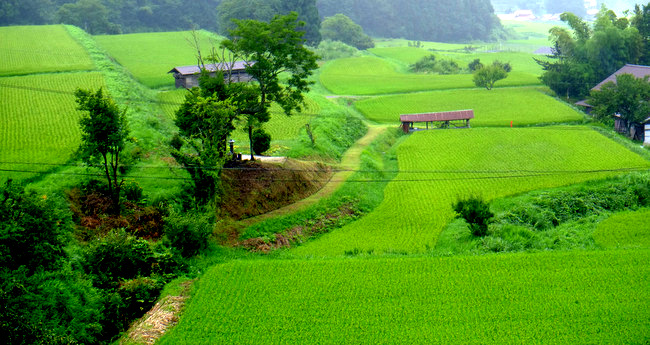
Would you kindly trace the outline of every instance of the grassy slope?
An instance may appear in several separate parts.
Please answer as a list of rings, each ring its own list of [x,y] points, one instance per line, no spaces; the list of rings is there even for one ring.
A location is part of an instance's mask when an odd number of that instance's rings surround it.
[[[89,70],[93,69],[93,64],[88,54],[83,47],[73,40],[62,25],[54,26],[20,26],[0,27],[0,76],[13,75],[21,75],[33,73]]]
[[[119,35],[111,35],[95,36],[96,41],[105,49],[140,82],[149,87],[154,88],[174,85],[174,79],[172,75],[166,73],[176,66],[193,65],[197,63],[195,47],[187,40],[191,38],[191,31],[181,32],[145,33]],[[200,31],[201,44],[204,55],[213,45],[218,46],[220,38],[204,31]]]
[[[566,127],[526,128],[525,129],[495,128],[420,132],[414,134],[398,147],[399,175],[386,187],[384,201],[369,215],[350,225],[327,234],[316,240],[294,249],[291,253],[303,256],[321,256],[342,255],[346,251],[357,249],[364,251],[372,250],[376,253],[405,252],[417,252],[435,247],[440,231],[454,217],[450,206],[457,198],[472,195],[479,195],[491,199],[533,190],[573,184],[579,182],[611,176],[613,172],[572,173],[571,170],[585,170],[617,169],[623,167],[649,167],[650,163],[607,138],[592,130]],[[548,174],[541,171],[557,171]]]
[[[250,344],[590,344],[620,343],[639,344],[650,338],[650,310],[646,307],[649,299],[650,253],[648,249],[622,252],[545,253],[522,255],[492,255],[475,257],[350,259],[294,261],[239,261],[213,267],[198,283],[199,287],[176,328],[161,340],[159,344],[210,344],[227,343]]]
[[[494,89],[489,91],[484,89],[443,91],[379,97],[358,101],[355,105],[368,119],[382,123],[390,123],[399,124],[399,114],[474,109],[476,119],[471,120],[471,126],[509,126],[511,120],[515,126],[524,126],[545,123],[573,122],[582,120],[583,115],[560,102],[534,88],[519,88],[515,89]]]

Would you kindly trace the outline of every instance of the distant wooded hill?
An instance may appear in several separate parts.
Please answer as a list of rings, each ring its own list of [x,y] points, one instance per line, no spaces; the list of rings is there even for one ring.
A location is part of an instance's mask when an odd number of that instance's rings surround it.
[[[331,16],[338,13],[344,14],[363,27],[364,31],[370,35],[391,38],[404,38],[412,40],[420,40],[450,42],[456,41],[489,40],[493,35],[502,30],[500,22],[495,15],[490,0],[440,0],[436,1],[426,0],[397,1],[391,0],[319,0],[317,3],[321,16]]]

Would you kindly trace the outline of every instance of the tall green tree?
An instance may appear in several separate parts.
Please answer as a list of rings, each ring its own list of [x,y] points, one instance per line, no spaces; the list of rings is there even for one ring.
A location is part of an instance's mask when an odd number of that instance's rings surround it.
[[[614,12],[603,7],[599,13],[595,22],[591,25],[572,13],[563,13],[560,18],[568,24],[571,30],[565,28],[555,27],[550,30],[550,39],[553,43],[554,51],[549,60],[535,60],[545,69],[540,79],[557,94],[566,97],[582,98],[588,94],[589,89],[627,63],[638,63],[642,55],[642,39],[637,29],[630,26],[626,18],[618,18]]]
[[[95,92],[79,89],[75,93],[78,110],[84,111],[85,115],[81,118],[80,123],[82,134],[82,141],[79,151],[84,162],[93,166],[97,165],[101,167],[105,176],[113,203],[111,211],[115,214],[120,214],[120,191],[123,181],[119,181],[122,164],[121,156],[127,143],[129,132],[126,116],[126,109],[121,110],[112,99],[103,94],[102,87]]]
[[[194,197],[197,205],[211,204],[217,201],[220,176],[221,171],[226,159],[226,143],[229,135],[235,129],[233,122],[237,117],[237,109],[234,105],[235,101],[228,91],[228,87],[223,80],[223,74],[219,73],[214,77],[210,77],[208,73],[204,71],[200,81],[200,88],[194,88],[190,90],[181,106],[177,111],[175,123],[179,129],[178,135],[173,138],[171,143],[172,149],[171,153],[175,160],[185,168],[192,178]]]
[[[320,28],[321,22],[318,10],[316,6],[316,0],[223,0],[218,7],[218,24],[219,30],[223,35],[228,35],[231,30],[235,29],[237,25],[233,20],[245,20],[250,19],[264,22],[268,22],[273,19],[275,15],[286,15],[292,12],[298,13],[298,19],[304,23],[299,29],[304,32],[304,38],[308,44],[316,46],[321,41]]]
[[[603,85],[600,90],[592,90],[588,103],[593,106],[593,113],[597,118],[604,119],[612,117],[614,114],[618,114],[623,121],[626,128],[626,132],[631,136],[635,136],[631,129],[642,124],[650,115],[650,80],[648,76],[642,79],[636,78],[630,74],[621,74],[616,77],[616,83],[610,82]]]
[[[80,27],[92,34],[113,34],[120,33],[120,27],[110,22],[108,18],[109,12],[106,6],[99,0],[79,0],[74,3],[66,3],[59,8],[56,15],[57,22],[66,24],[75,25]]]
[[[348,17],[340,13],[324,19],[321,25],[321,37],[326,40],[339,41],[355,47],[362,50],[368,49],[374,47],[374,43],[370,37],[364,33],[362,27],[355,23]]]
[[[279,104],[288,116],[294,111],[300,111],[304,100],[304,93],[308,92],[313,82],[308,79],[317,67],[317,56],[304,46],[305,41],[303,37],[304,33],[301,29],[305,24],[299,20],[296,11],[286,15],[276,16],[269,22],[265,22],[253,20],[235,20],[237,27],[230,31],[231,38],[223,41],[222,46],[232,52],[235,57],[243,59],[246,63],[246,72],[251,76],[259,94],[256,104],[247,101],[246,112],[247,117],[260,121],[248,121],[249,136],[251,143],[251,158],[253,154],[252,147],[252,133],[255,125],[268,120],[268,109],[273,102]]]
[[[635,5],[634,15],[630,24],[637,29],[641,37],[643,43],[642,50],[642,55],[639,62],[640,64],[649,65],[650,63],[650,3],[644,5]]]
[[[506,78],[508,74],[504,68],[502,64],[494,64],[485,66],[477,70],[473,73],[473,81],[477,87],[484,87],[488,90],[491,90],[496,82]]]

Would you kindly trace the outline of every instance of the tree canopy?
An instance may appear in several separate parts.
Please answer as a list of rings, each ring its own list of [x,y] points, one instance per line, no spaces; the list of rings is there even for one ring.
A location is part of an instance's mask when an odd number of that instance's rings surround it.
[[[338,14],[324,19],[321,25],[321,35],[324,40],[340,41],[347,44],[362,50],[374,47],[374,43],[370,37],[364,33],[362,27],[355,23],[348,17],[342,14]]]
[[[643,41],[638,29],[630,25],[626,17],[618,18],[614,12],[603,7],[597,17],[595,22],[591,25],[572,13],[563,13],[560,18],[568,24],[571,30],[559,27],[555,27],[550,30],[550,38],[553,43],[553,54],[549,56],[550,60],[537,60],[544,70],[541,78],[543,82],[559,95],[570,97],[583,97],[587,95],[589,89],[627,63],[635,64],[639,62],[642,56]]]
[[[610,82],[603,85],[600,90],[592,90],[588,102],[593,108],[593,114],[599,119],[609,118],[615,114],[618,114],[624,122],[628,133],[630,133],[630,128],[635,125],[641,125],[650,115],[650,80],[648,76],[642,79],[639,79],[630,74],[621,74],[616,77],[616,83]]]
[[[304,23],[300,30],[304,31],[304,38],[310,45],[316,45],[321,41],[320,28],[321,22],[318,10],[316,6],[316,0],[223,0],[217,9],[218,15],[218,27],[221,34],[228,35],[237,25],[232,19],[242,20],[249,19],[265,22],[269,22],[277,15],[285,15],[291,12],[295,12],[299,14],[298,19]]]
[[[321,16],[328,17],[340,13],[347,16],[356,23],[362,26],[366,33],[375,36],[395,38],[404,38],[412,40],[443,41],[444,42],[478,40],[489,40],[493,34],[502,29],[500,22],[495,15],[490,0],[468,0],[464,1],[450,0],[431,1],[427,0],[395,1],[387,0],[319,0],[318,5]]]

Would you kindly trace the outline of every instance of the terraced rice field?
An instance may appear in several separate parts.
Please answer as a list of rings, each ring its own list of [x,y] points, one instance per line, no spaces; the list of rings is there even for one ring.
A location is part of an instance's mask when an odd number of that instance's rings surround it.
[[[271,120],[262,126],[270,134],[276,145],[294,139],[298,134],[312,118],[318,115],[320,111],[320,105],[314,100],[307,97],[306,102],[301,113],[295,113],[290,116],[286,116],[280,107],[274,104],[271,108]],[[176,90],[159,93],[159,100],[166,115],[171,119],[175,118],[175,112],[184,100],[187,90]],[[240,145],[248,147],[248,134],[243,129],[239,129],[233,132],[233,139]]]
[[[370,214],[343,228],[335,230],[292,250],[292,254],[299,256],[319,257],[343,255],[347,251],[383,253],[417,253],[435,247],[439,236],[444,227],[454,216],[451,206],[458,198],[477,195],[489,200],[533,190],[562,186],[615,175],[620,168],[647,169],[650,163],[622,146],[592,130],[580,127],[546,127],[542,128],[482,128],[478,129],[425,131],[414,133],[398,147],[399,174],[384,190],[384,201]]]
[[[91,72],[89,73],[71,73],[0,78],[0,162],[42,163],[59,164],[66,162],[80,143],[80,132],[78,122],[82,114],[76,110],[74,91],[77,88],[96,89],[105,85],[101,73]],[[18,165],[2,164],[0,169],[37,170],[48,170],[49,166],[22,164]]]
[[[440,258],[390,258],[289,261],[285,260],[238,261],[213,267],[197,284],[198,288],[177,326],[158,343],[164,344],[463,344],[643,344],[650,336],[650,287],[647,283],[650,278],[650,250],[601,252],[550,253]]]
[[[635,248],[639,247],[646,248],[650,248],[650,209],[639,210],[639,211],[616,214],[599,224],[594,234],[597,243],[605,247],[614,248]]]
[[[88,53],[75,41],[71,37],[63,25],[54,25],[50,26],[20,26],[0,27],[0,76],[19,75],[34,73],[90,70],[94,68]]]
[[[379,97],[362,100],[355,103],[356,108],[369,119],[381,123],[390,123],[399,124],[399,115],[402,114],[474,109],[475,119],[471,120],[471,126],[510,126],[511,120],[514,126],[526,126],[543,123],[552,123],[573,122],[582,120],[584,116],[564,103],[558,101],[534,88],[508,88],[487,90],[483,89],[463,90],[451,90]]]
[[[335,94],[346,95],[372,95],[394,93],[464,88],[475,88],[471,74],[443,75],[428,75],[399,72],[400,66],[378,57],[369,57],[365,56],[334,60],[321,67],[320,81],[328,90]],[[496,87],[529,85],[534,84],[539,84],[539,80],[529,73],[519,72],[515,70],[505,79],[497,82]]]
[[[102,35],[93,37],[103,48],[122,65],[139,81],[148,87],[155,88],[174,85],[174,79],[172,75],[167,73],[176,66],[193,65],[197,64],[197,52],[190,40],[192,36],[190,30],[180,32],[144,33],[118,35]],[[206,31],[199,31],[200,37],[200,43],[203,54],[207,54],[213,45],[218,46],[222,37],[216,36]]]

